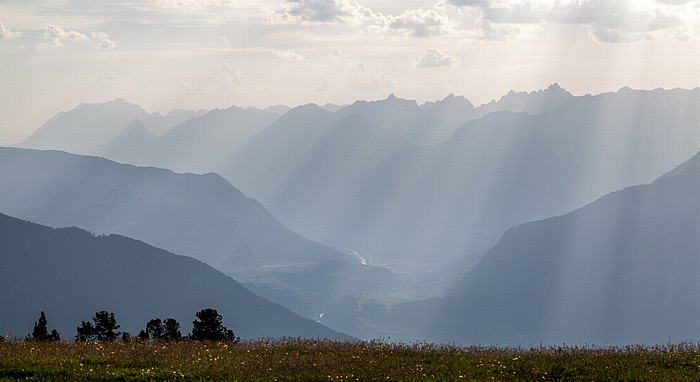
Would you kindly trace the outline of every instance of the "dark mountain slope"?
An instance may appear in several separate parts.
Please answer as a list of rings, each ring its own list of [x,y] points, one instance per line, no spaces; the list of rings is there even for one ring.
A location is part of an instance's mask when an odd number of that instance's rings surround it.
[[[39,311],[46,311],[52,327],[56,327],[65,339],[70,339],[82,320],[88,320],[97,310],[107,310],[115,313],[122,330],[135,333],[144,328],[147,321],[155,317],[174,317],[181,323],[184,332],[189,332],[195,311],[212,306],[223,315],[226,325],[245,338],[295,336],[347,339],[347,337],[294,314],[281,306],[268,302],[248,291],[234,280],[198,261],[184,256],[178,256],[135,240],[116,235],[96,237],[85,231],[75,228],[54,229],[19,220],[0,213],[0,333],[23,336],[30,331]]]

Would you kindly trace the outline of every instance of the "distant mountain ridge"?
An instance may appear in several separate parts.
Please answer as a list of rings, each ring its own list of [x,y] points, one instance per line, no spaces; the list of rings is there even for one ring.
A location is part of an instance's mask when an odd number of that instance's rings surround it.
[[[483,115],[493,112],[508,111],[515,113],[524,112],[531,115],[538,115],[554,109],[563,104],[575,98],[572,94],[565,90],[555,83],[549,86],[547,89],[530,92],[516,92],[512,90],[497,101],[494,100],[490,103],[481,105],[476,109]]]
[[[197,310],[211,307],[217,309],[227,325],[243,338],[254,339],[262,337],[294,337],[344,339],[350,338],[294,314],[281,306],[266,301],[247,290],[231,278],[200,262],[190,258],[173,254],[132,239],[116,235],[96,236],[76,228],[53,229],[0,214],[0,335],[13,335],[21,338],[30,333],[39,311],[46,311],[51,327],[58,329],[63,339],[69,340],[75,336],[77,326],[84,320],[89,320],[97,310],[106,310],[115,313],[120,329],[134,335],[145,328],[146,322],[155,317],[173,317],[179,321],[185,334],[191,330],[191,323]]]
[[[347,258],[348,256],[294,234],[276,220],[256,201],[248,198],[224,179],[213,173],[204,175],[182,174],[155,168],[124,165],[100,158],[79,156],[57,151],[41,151],[7,148],[0,148],[0,175],[5,181],[0,184],[0,211],[50,226],[79,226],[100,234],[116,233],[135,238],[177,253],[194,257],[222,270],[230,272],[269,265],[314,263]]]
[[[163,116],[157,112],[150,114],[138,106],[120,98],[106,103],[82,104],[69,111],[59,113],[48,121],[17,147],[60,150],[83,155],[99,155],[124,163],[155,166],[183,172],[207,173],[214,170],[217,164],[231,154],[249,138],[292,109],[284,105],[277,105],[265,109],[233,107],[224,110],[198,111],[174,110]],[[557,106],[568,93],[555,84],[548,89],[530,93],[510,93],[499,101],[476,108],[464,97],[451,94],[444,99],[419,105],[416,101],[401,99],[392,94],[384,100],[372,101],[359,101],[343,106],[328,104],[319,107],[335,115],[335,119],[342,119],[352,114],[359,114],[380,128],[394,132],[413,145],[437,144],[443,141],[464,123],[490,112],[506,110],[539,113]],[[155,138],[139,141],[124,128],[137,118]]]
[[[126,126],[137,118],[151,134],[159,134],[180,123],[202,114],[201,112],[181,110],[175,110],[163,116],[159,113],[150,114],[138,105],[132,104],[123,99],[116,99],[110,102],[94,104],[82,104],[69,111],[60,113],[53,117],[18,146],[20,147],[42,149],[56,149],[63,150],[78,154],[98,155],[119,135]]]
[[[195,118],[191,118],[170,128],[160,136],[136,138],[126,128],[102,150],[106,157],[119,162],[140,165],[146,165],[165,168],[180,172],[204,173],[211,172],[216,165],[232,151],[234,151],[256,133],[276,120],[280,116],[272,112],[234,106],[223,110],[215,109]]]

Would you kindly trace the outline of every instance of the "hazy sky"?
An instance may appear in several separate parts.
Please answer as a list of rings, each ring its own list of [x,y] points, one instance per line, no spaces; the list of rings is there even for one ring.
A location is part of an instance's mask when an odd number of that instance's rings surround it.
[[[411,1],[361,0],[4,0],[0,1],[0,135],[0,142],[28,134],[57,112],[73,108],[81,102],[101,102],[122,97],[150,111],[166,112],[174,108],[205,109],[235,105],[261,107],[283,103],[292,106],[310,102],[343,104],[359,99],[384,99],[389,93],[422,101],[441,99],[450,93],[464,95],[477,105],[505,94],[509,90],[537,90],[555,82],[575,94],[599,93],[627,86],[640,89],[684,87],[693,88],[700,85],[700,0],[421,0]]]

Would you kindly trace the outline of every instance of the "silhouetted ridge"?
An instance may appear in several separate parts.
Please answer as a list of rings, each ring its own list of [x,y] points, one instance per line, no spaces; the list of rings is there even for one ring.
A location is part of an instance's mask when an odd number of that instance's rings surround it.
[[[297,316],[285,308],[267,301],[248,291],[235,281],[201,262],[182,256],[178,256],[135,240],[116,235],[96,236],[77,228],[54,229],[23,221],[0,214],[0,329],[0,334],[22,336],[26,333],[38,311],[45,310],[66,340],[74,335],[76,326],[96,311],[107,310],[114,312],[123,330],[136,334],[150,318],[161,316],[173,317],[183,324],[183,330],[189,331],[194,313],[206,307],[216,307],[242,338],[277,337],[295,337],[349,339],[344,335],[330,330],[312,321]]]

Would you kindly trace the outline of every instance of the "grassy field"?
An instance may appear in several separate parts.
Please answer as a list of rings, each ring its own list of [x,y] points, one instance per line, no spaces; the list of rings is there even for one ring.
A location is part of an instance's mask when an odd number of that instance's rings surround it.
[[[657,347],[634,347],[610,349],[554,348],[528,349],[509,349],[481,347],[461,348],[422,344],[397,345],[378,342],[366,343],[346,343],[290,339],[286,340],[232,343],[172,342],[144,342],[140,341],[105,343],[6,341],[0,344],[0,381],[17,380],[60,381],[217,381],[224,380],[279,381],[462,381],[570,381],[671,381],[700,380],[700,347],[693,345],[684,345]]]

